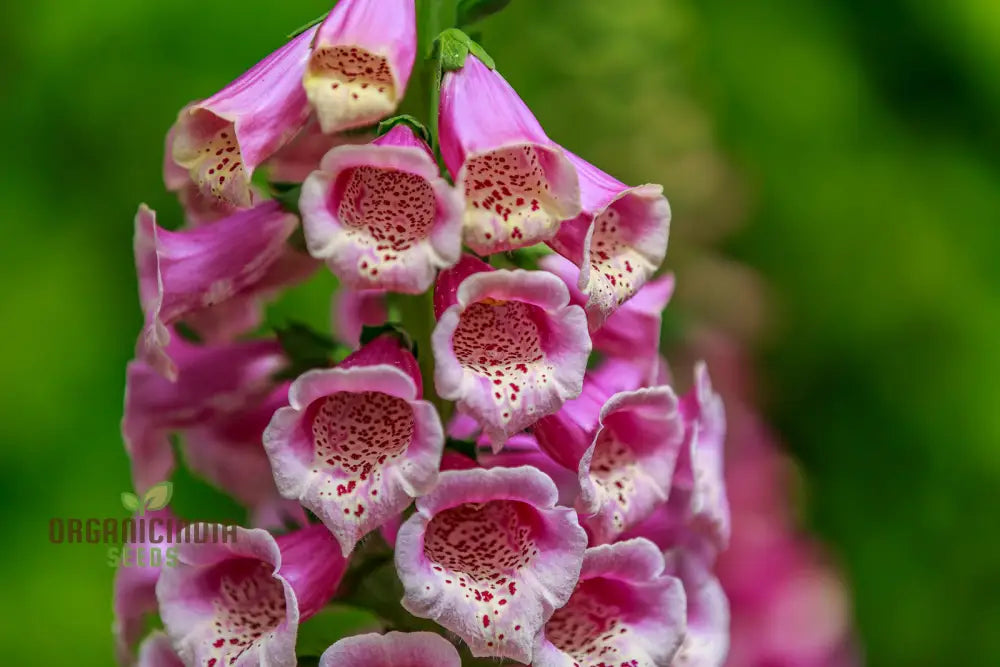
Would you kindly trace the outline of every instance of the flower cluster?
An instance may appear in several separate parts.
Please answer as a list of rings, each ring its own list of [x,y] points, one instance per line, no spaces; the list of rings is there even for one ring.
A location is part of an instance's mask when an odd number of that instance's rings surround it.
[[[659,346],[661,315],[674,289],[671,275],[656,277],[667,251],[670,211],[660,185],[627,186],[555,143],[479,46],[454,28],[443,31],[434,49],[418,48],[414,0],[340,0],[332,11],[213,96],[185,106],[167,136],[164,179],[185,208],[185,226],[169,232],[143,204],[135,219],[135,257],[145,322],[128,372],[122,433],[139,492],[170,476],[176,465],[171,438],[178,437],[187,467],[249,508],[249,524],[228,541],[184,541],[175,565],[122,573],[116,580],[116,646],[120,662],[150,665],[295,665],[298,628],[334,602],[365,605],[365,597],[349,596],[358,583],[388,575],[403,594],[390,613],[369,601],[386,632],[331,638],[320,666],[458,666],[465,654],[545,667],[722,665],[728,647],[728,606],[712,569],[729,538],[729,511],[723,477],[724,412],[702,363],[685,393],[676,392]],[[264,328],[264,304],[323,265],[338,278],[332,328],[345,355],[310,354]],[[392,118],[417,71],[433,86],[429,131],[411,116]],[[391,568],[375,568],[373,542],[392,545]],[[164,629],[143,639],[143,615],[156,611]]]

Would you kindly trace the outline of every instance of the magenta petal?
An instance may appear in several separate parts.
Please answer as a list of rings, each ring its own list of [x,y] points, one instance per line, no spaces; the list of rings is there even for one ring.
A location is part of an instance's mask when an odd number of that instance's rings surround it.
[[[729,604],[723,588],[701,559],[681,549],[675,549],[667,553],[668,571],[681,579],[687,596],[687,632],[682,645],[675,656],[672,664],[677,667],[721,667],[725,664],[729,646],[730,621]]]
[[[338,340],[354,348],[360,346],[360,337],[365,326],[377,326],[386,322],[388,316],[385,292],[377,290],[358,291],[341,287],[333,293],[331,308],[331,331]]]
[[[298,378],[290,388],[290,405],[276,411],[263,438],[278,489],[285,498],[295,499],[315,513],[335,536],[346,556],[362,536],[398,515],[414,498],[430,490],[436,482],[444,441],[443,430],[437,413],[431,404],[418,398],[418,389],[410,375],[395,365],[381,363],[310,371]]]
[[[323,156],[330,150],[338,146],[366,144],[374,139],[374,133],[355,132],[339,134],[324,134],[315,115],[311,115],[306,124],[293,139],[267,160],[266,167],[269,181],[280,183],[302,183],[311,173],[319,168]]]
[[[608,543],[647,517],[661,504],[667,501],[675,465],[683,442],[684,426],[676,397],[670,387],[660,386],[615,394],[601,409],[600,417],[601,425],[592,444],[580,459],[579,472],[581,493],[577,508],[588,515],[585,525],[594,543]]]
[[[310,44],[316,32],[316,28],[303,32],[267,57],[213,96],[185,107],[181,112],[169,138],[174,139],[168,147],[168,157],[180,168],[188,172],[188,178],[202,193],[222,199],[230,204],[245,207],[252,205],[250,179],[254,169],[294,136],[305,123],[309,115],[309,104],[301,83],[310,53]],[[179,169],[170,168],[165,173],[168,186],[177,190]]]
[[[154,632],[140,645],[137,667],[184,667],[183,663],[171,644],[169,639],[163,632]]]
[[[417,512],[401,527],[396,544],[396,567],[406,592],[402,605],[415,616],[432,619],[463,639],[476,657],[507,657],[525,663],[531,662],[533,638],[547,619],[567,601],[579,574],[587,538],[572,510],[555,506],[557,491],[551,479],[531,467],[443,471],[436,489],[416,502]]]
[[[367,634],[344,638],[331,646],[325,651],[320,660],[320,667],[461,667],[461,660],[458,652],[452,644],[439,635],[428,632],[391,632],[384,635],[374,634]]]
[[[556,277],[543,271],[500,270],[473,274],[463,281],[457,293],[457,303],[442,314],[432,335],[435,364],[435,383],[439,396],[457,402],[459,408],[479,420],[497,450],[512,435],[559,409],[564,402],[579,395],[591,346],[583,311],[577,306],[570,305],[567,287]]]
[[[555,237],[561,221],[572,219],[580,213],[580,193],[575,169],[561,148],[547,137],[533,114],[499,73],[486,67],[477,57],[470,55],[461,70],[446,73],[442,83],[439,127],[442,156],[455,182],[465,197],[464,242],[478,254],[488,254],[532,245]]]
[[[325,155],[318,171],[313,172],[304,182],[300,202],[307,245],[313,257],[325,260],[333,273],[350,289],[374,289],[410,293],[423,293],[431,284],[437,269],[453,265],[460,256],[461,201],[458,194],[439,174],[439,168],[429,148],[415,137],[409,127],[400,125],[372,144],[336,147]]]
[[[467,253],[462,255],[458,262],[453,266],[440,272],[435,283],[433,294],[435,318],[439,319],[446,310],[458,302],[458,290],[462,282],[472,274],[494,270],[490,265],[473,255]]]
[[[569,601],[550,618],[536,639],[534,667],[564,667],[606,665],[640,665],[644,667],[668,667],[685,634],[685,595],[680,580],[663,574],[665,562],[656,546],[645,540],[638,539],[587,549],[579,581]]]
[[[369,124],[391,115],[404,95],[416,54],[417,42],[414,0],[339,0],[317,31],[308,68],[303,79],[303,86],[316,112],[323,131],[328,133]]]
[[[224,304],[235,298],[243,298],[260,288],[265,291],[272,287],[268,273],[286,253],[286,241],[297,225],[296,216],[283,212],[276,202],[268,202],[214,223],[186,231],[172,232],[160,228],[155,221],[155,213],[143,205],[136,216],[134,247],[141,303],[145,314],[145,327],[137,346],[137,354],[172,380],[176,377],[177,367],[164,350],[170,339],[168,325],[192,315],[204,314],[207,309]]]

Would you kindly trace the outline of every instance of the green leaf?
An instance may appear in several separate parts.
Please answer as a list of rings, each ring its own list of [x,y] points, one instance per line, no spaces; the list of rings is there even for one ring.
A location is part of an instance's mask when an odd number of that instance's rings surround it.
[[[127,492],[122,492],[120,497],[123,507],[130,512],[137,512],[140,508],[140,503],[139,499],[135,494],[125,491]]]
[[[384,624],[375,613],[363,608],[336,603],[328,606],[299,626],[297,640],[297,653],[299,657],[309,657],[320,656],[331,644],[345,637],[370,632],[381,632],[384,628]]]
[[[144,494],[143,501],[144,510],[156,510],[163,509],[169,502],[172,496],[173,490],[173,486],[172,482],[167,481],[156,484],[152,487]]]
[[[436,40],[437,47],[435,52],[443,71],[456,71],[463,67],[467,56],[471,53],[481,60],[489,69],[495,69],[495,62],[483,48],[462,31],[454,28],[449,28],[441,33]]]
[[[299,199],[301,192],[301,183],[270,182],[268,185],[272,198],[279,202],[286,211],[299,215]]]
[[[504,9],[512,0],[461,0],[458,5],[456,14],[458,27],[464,28],[491,15]]]
[[[414,132],[414,133],[426,143],[431,144],[430,134],[426,126],[413,116],[408,114],[401,114],[384,120],[377,125],[377,135],[382,136],[398,125],[408,125]]]

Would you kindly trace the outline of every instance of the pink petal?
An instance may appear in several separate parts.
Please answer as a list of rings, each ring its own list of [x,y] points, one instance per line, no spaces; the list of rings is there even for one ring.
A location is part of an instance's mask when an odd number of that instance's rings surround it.
[[[672,664],[678,667],[720,667],[725,664],[729,646],[729,630],[730,618],[728,601],[720,583],[711,573],[704,562],[681,549],[677,549],[668,553],[668,570],[683,582],[687,598],[687,634]]]
[[[368,634],[348,637],[337,642],[326,650],[320,660],[320,667],[461,667],[460,656],[454,646],[441,636],[430,632],[391,632],[384,635]]]
[[[458,302],[443,313],[432,335],[435,364],[435,383],[439,396],[458,402],[458,407],[481,422],[496,449],[509,437],[547,415],[556,412],[564,402],[580,395],[590,344],[582,309],[568,304],[568,291],[559,279],[545,272],[499,270],[474,274],[465,279],[458,291]]]
[[[436,270],[455,264],[460,254],[461,203],[459,195],[439,174],[438,166],[428,147],[415,138],[410,127],[399,125],[372,144],[337,147],[325,155],[318,171],[312,173],[304,182],[300,202],[307,245],[312,256],[325,260],[333,273],[350,289],[373,289],[412,293],[424,292],[433,281]]]
[[[168,637],[163,632],[154,632],[140,645],[137,667],[184,667],[183,663],[173,648]]]
[[[388,316],[385,292],[377,290],[358,291],[340,287],[333,293],[331,308],[331,331],[338,340],[354,348],[360,346],[360,337],[365,326],[377,326],[386,323]]]
[[[294,136],[306,122],[309,114],[309,104],[301,84],[310,53],[310,45],[316,32],[315,27],[294,38],[213,96],[183,108],[169,136],[168,157],[178,168],[165,169],[168,188],[178,189],[180,170],[188,171],[188,180],[194,183],[202,193],[224,200],[232,205],[247,207],[252,204],[250,181],[253,170]]]
[[[328,133],[369,124],[386,117],[392,113],[404,95],[415,57],[417,44],[414,0],[340,0],[319,28],[303,84],[310,101],[315,108],[323,131]]]
[[[417,501],[417,512],[401,527],[396,544],[396,567],[405,588],[404,607],[417,617],[430,618],[461,637],[477,657],[507,657],[525,663],[531,662],[533,637],[553,612],[567,601],[578,576],[586,539],[572,509],[555,507],[557,490],[549,478],[531,467],[450,471],[441,473],[438,486],[431,493]]]
[[[685,629],[685,596],[680,580],[663,575],[664,559],[654,544],[644,540],[632,540],[587,549],[579,581],[569,601],[550,618],[536,639],[534,667],[560,667],[606,665],[641,665],[645,667],[668,667],[683,638]]]
[[[340,134],[326,134],[322,132],[317,117],[313,113],[305,125],[293,139],[267,160],[266,165],[269,180],[278,183],[302,183],[311,173],[319,168],[323,156],[330,150],[338,146],[366,144],[374,139],[374,134],[356,132]]]
[[[548,138],[529,109],[499,73],[486,67],[477,57],[470,55],[461,70],[446,73],[442,84],[439,128],[442,156],[456,184],[466,198],[464,242],[478,254],[488,254],[532,245],[555,237],[561,221],[575,218],[580,212],[580,193],[575,170],[562,149]]]

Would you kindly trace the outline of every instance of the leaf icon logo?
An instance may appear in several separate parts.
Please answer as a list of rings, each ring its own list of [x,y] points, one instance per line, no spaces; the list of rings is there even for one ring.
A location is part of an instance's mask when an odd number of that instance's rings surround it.
[[[123,507],[130,512],[137,512],[140,508],[139,498],[134,494],[126,491],[127,492],[122,492],[120,497]]]
[[[130,492],[122,492],[120,498],[122,505],[126,510],[143,515],[148,511],[163,509],[169,502],[172,496],[173,490],[173,486],[172,482],[166,481],[157,484],[153,486],[145,493],[141,499],[136,495]]]

